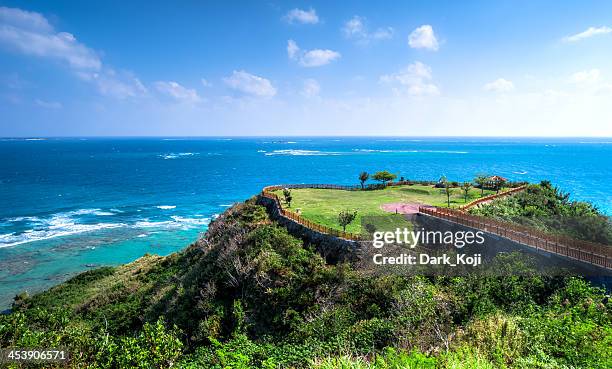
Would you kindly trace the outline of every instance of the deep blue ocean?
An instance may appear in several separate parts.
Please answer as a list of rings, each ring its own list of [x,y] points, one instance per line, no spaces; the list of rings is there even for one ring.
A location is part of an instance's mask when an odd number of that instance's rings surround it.
[[[264,185],[287,183],[319,183],[356,184],[359,172],[385,169],[409,179],[437,179],[442,175],[457,181],[470,180],[478,173],[498,174],[513,180],[539,181],[547,179],[572,194],[574,199],[592,202],[607,214],[612,214],[612,139],[578,138],[574,139],[396,138],[259,138],[128,138],[0,139],[0,309],[8,307],[13,296],[20,291],[36,292],[65,280],[76,273],[101,265],[114,265],[131,261],[148,252],[165,255],[184,248],[206,230],[208,222],[233,203],[243,200],[259,192]]]

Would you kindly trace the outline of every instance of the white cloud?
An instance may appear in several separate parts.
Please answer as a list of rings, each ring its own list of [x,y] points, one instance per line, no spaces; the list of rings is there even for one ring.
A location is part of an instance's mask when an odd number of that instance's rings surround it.
[[[343,33],[348,37],[359,36],[363,34],[365,27],[363,23],[365,19],[359,16],[355,16],[347,21],[342,29]]]
[[[431,25],[422,25],[414,30],[409,36],[408,41],[410,48],[422,48],[434,51],[436,51],[439,49],[439,45],[433,29]]]
[[[36,105],[46,109],[60,109],[63,107],[61,103],[53,101],[48,101],[37,99],[35,101]]]
[[[288,40],[287,49],[288,57],[293,60],[297,60],[301,66],[308,67],[319,67],[330,63],[340,58],[341,54],[333,50],[325,49],[301,50],[293,40]]]
[[[118,98],[132,97],[142,95],[146,90],[139,80],[128,73],[117,74],[112,68],[104,66],[98,54],[93,50],[77,40],[73,34],[65,32],[57,32],[44,16],[38,13],[15,8],[0,7],[0,43],[6,45],[16,51],[25,55],[58,61],[67,65],[80,79],[90,82],[95,85],[101,94]]]
[[[485,91],[502,92],[509,92],[513,90],[514,90],[514,85],[512,81],[507,80],[503,78],[499,78],[495,80],[484,85],[483,88]]]
[[[300,64],[305,67],[316,67],[325,65],[331,63],[331,62],[340,58],[341,54],[335,51],[330,50],[326,49],[314,49],[306,52],[301,56]]]
[[[248,95],[259,97],[271,97],[276,95],[276,89],[268,79],[254,75],[242,70],[238,71],[233,70],[232,75],[223,79],[226,85],[233,89]]]
[[[392,96],[364,95],[302,99],[294,103],[279,98],[252,103],[235,100],[227,104],[221,111],[211,113],[211,120],[223,119],[227,124],[205,128],[216,130],[216,134],[227,135],[238,129],[245,135],[303,135],[319,135],[336,136],[340,135],[431,136],[526,136],[551,136],[551,131],[556,136],[589,136],[612,137],[612,126],[610,122],[610,99],[612,92],[605,94],[591,90],[579,89],[571,86],[565,90],[553,91],[536,88],[503,95],[489,94],[459,94],[452,96],[450,92],[435,98],[410,98],[398,93]],[[421,76],[431,75],[427,68],[417,68],[416,75]],[[253,125],[244,124],[255,119],[263,124]],[[341,124],[337,122],[349,122],[352,124]]]
[[[105,68],[99,72],[76,72],[76,75],[83,80],[94,84],[99,92],[103,95],[119,99],[133,98],[142,96],[147,93],[147,90],[138,78],[134,77],[131,73],[126,72],[118,73],[109,68]]]
[[[575,92],[579,92],[583,94],[604,95],[610,95],[612,92],[612,82],[604,78],[599,69],[591,69],[577,72],[568,77],[568,82],[572,84],[572,88]]]
[[[201,82],[204,87],[211,87],[214,85],[206,79],[202,77]]]
[[[432,78],[432,72],[430,67],[418,61],[394,74],[384,75],[380,77],[380,81],[384,83],[394,84],[398,84],[407,89],[407,91],[410,95],[419,96],[432,96],[440,94],[437,86],[430,82]]]
[[[312,24],[316,24],[320,21],[314,9],[306,10],[296,8],[289,11],[284,17],[287,22],[292,23]]]
[[[24,54],[58,60],[67,63],[70,67],[81,70],[101,70],[102,62],[95,52],[76,40],[72,34],[65,32],[56,32],[41,14],[13,8],[0,7],[0,42],[5,44]]]
[[[34,31],[48,33],[54,30],[45,17],[38,13],[26,11],[16,8],[0,7],[0,24],[10,24],[18,28]]]
[[[318,96],[320,92],[320,85],[316,80],[312,79],[307,79],[304,81],[303,88],[301,94],[305,97],[310,98]]]
[[[588,38],[598,35],[608,34],[612,32],[612,28],[605,26],[600,27],[590,27],[584,31],[564,38],[563,41],[568,42],[576,42]]]
[[[599,82],[601,75],[600,70],[596,69],[590,69],[592,70],[579,71],[570,76],[569,81],[573,83],[580,84],[588,83],[591,84]]]
[[[154,83],[154,84],[158,91],[172,98],[177,101],[181,102],[192,103],[198,103],[201,99],[196,90],[187,88],[174,81],[159,81]]]
[[[300,49],[297,45],[295,41],[291,40],[288,40],[287,47],[287,53],[289,58],[291,59],[295,59]]]
[[[373,33],[369,34],[369,38],[375,40],[379,40],[390,39],[393,37],[394,33],[394,29],[391,27],[387,27],[385,28],[379,28],[375,31]]]
[[[380,28],[371,33],[369,31],[366,25],[367,20],[363,17],[358,16],[354,16],[344,24],[342,31],[345,37],[356,40],[361,43],[367,43],[371,41],[390,39],[394,36],[394,31],[392,27]]]

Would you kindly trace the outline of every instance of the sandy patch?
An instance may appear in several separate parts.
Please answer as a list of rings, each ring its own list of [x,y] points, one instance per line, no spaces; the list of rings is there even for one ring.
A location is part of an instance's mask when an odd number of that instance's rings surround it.
[[[419,211],[419,207],[427,207],[432,208],[432,206],[424,204],[414,203],[389,203],[381,205],[381,209],[385,211],[393,213],[406,214],[417,214]]]

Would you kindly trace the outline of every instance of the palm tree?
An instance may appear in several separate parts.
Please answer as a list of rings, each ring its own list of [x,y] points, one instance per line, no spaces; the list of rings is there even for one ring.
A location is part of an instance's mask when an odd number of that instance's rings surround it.
[[[488,182],[489,178],[489,176],[484,174],[480,174],[475,177],[474,182],[477,183],[481,190],[481,197],[484,196],[484,188]]]
[[[464,193],[464,198],[466,204],[467,202],[469,191],[472,187],[472,184],[469,182],[464,182],[461,187]]]
[[[450,207],[450,196],[451,196],[453,192],[453,188],[452,188],[450,183],[449,182],[445,182],[444,184],[443,191],[446,195],[447,197],[447,207],[451,208]]]
[[[360,173],[359,178],[361,184],[361,188],[364,189],[364,183],[369,179],[369,175],[366,171]]]

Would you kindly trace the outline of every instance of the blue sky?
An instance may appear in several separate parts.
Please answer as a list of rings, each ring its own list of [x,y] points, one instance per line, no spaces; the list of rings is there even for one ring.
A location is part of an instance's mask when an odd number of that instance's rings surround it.
[[[0,1],[0,136],[229,135],[316,135],[611,136],[612,126],[612,2],[517,1],[351,2],[220,1],[216,2],[148,2]]]

